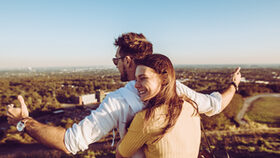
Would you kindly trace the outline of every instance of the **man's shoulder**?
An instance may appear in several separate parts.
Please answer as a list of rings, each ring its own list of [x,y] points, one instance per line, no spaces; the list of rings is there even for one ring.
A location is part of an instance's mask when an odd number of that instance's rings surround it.
[[[127,84],[123,87],[121,87],[126,89],[133,92],[137,92],[136,88],[135,87],[135,80],[134,80],[127,82]],[[121,88],[120,88],[120,89],[121,89]]]
[[[124,89],[127,92],[138,93],[134,90],[137,90],[134,88],[135,82],[136,81],[129,81],[125,86],[118,89],[107,94],[103,102],[106,102],[110,100],[110,101],[119,102],[123,103],[126,99],[126,95],[123,94]]]
[[[101,104],[106,104],[110,105],[111,104],[117,104],[125,107],[130,106],[135,113],[143,109],[143,104],[138,95],[138,92],[134,86],[135,85],[135,81],[129,81],[125,86],[114,91],[110,93],[106,96],[104,100]]]
[[[107,94],[103,101],[103,102],[107,102],[105,101],[109,100],[122,101],[124,99],[123,94],[122,96],[119,90],[119,89],[116,90],[111,92]]]
[[[122,92],[120,91],[124,90],[129,91],[133,93],[136,93],[136,88],[134,87],[135,83],[134,79],[133,81],[126,82],[128,83],[125,85],[125,86],[118,89],[107,94],[108,97],[123,97],[121,98],[125,97],[121,94]]]

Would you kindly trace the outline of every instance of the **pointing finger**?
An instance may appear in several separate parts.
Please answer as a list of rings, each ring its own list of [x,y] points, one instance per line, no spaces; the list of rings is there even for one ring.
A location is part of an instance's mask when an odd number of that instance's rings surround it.
[[[18,99],[21,105],[25,105],[23,97],[20,95],[19,94]]]
[[[239,73],[241,68],[239,67],[237,68],[236,69],[234,73]]]
[[[22,115],[24,117],[28,117],[29,113],[27,107],[27,106],[24,101],[23,97],[20,95],[19,94],[18,99],[21,105]]]
[[[26,105],[22,96],[20,95],[19,94],[18,99],[21,105],[22,110],[23,110],[27,109],[27,105]]]

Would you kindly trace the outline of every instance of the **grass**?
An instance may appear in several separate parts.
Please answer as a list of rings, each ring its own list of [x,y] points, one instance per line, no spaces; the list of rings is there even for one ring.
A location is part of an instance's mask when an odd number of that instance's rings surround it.
[[[246,114],[251,120],[256,122],[263,123],[270,125],[277,125],[279,128],[280,124],[280,98],[274,97],[262,97],[253,102],[251,106],[249,108],[247,113]]]

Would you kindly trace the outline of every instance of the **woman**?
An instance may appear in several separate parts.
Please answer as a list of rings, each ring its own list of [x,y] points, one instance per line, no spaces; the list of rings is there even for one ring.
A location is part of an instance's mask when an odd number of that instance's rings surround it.
[[[197,107],[195,103],[185,96],[179,97],[176,92],[176,85],[175,72],[171,62],[166,56],[159,54],[152,54],[141,60],[136,60],[137,67],[135,72],[136,80],[135,88],[138,90],[141,100],[147,105],[142,111],[136,114],[129,128],[127,133],[118,146],[116,156],[118,158],[125,157],[129,157],[140,148],[143,147],[146,158],[163,158],[172,157],[193,158],[198,156],[201,132],[200,131],[200,119],[197,113]]]

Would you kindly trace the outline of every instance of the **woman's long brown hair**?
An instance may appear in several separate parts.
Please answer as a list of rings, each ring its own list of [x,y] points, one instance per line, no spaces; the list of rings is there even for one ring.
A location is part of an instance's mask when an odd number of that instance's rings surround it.
[[[161,90],[160,91],[156,96],[149,100],[147,105],[145,109],[147,110],[145,117],[145,123],[147,123],[150,119],[154,117],[155,109],[160,106],[164,105],[168,105],[167,115],[166,117],[167,125],[163,128],[163,132],[162,133],[157,140],[161,139],[164,135],[166,133],[174,126],[182,110],[182,108],[184,101],[186,101],[190,103],[194,108],[197,114],[197,107],[196,103],[189,98],[185,96],[181,97],[179,97],[176,91],[176,82],[175,71],[171,62],[169,58],[161,54],[150,54],[152,55],[147,55],[144,59],[136,60],[135,61],[136,65],[143,65],[151,68],[155,70],[155,72],[159,74],[162,80]]]

